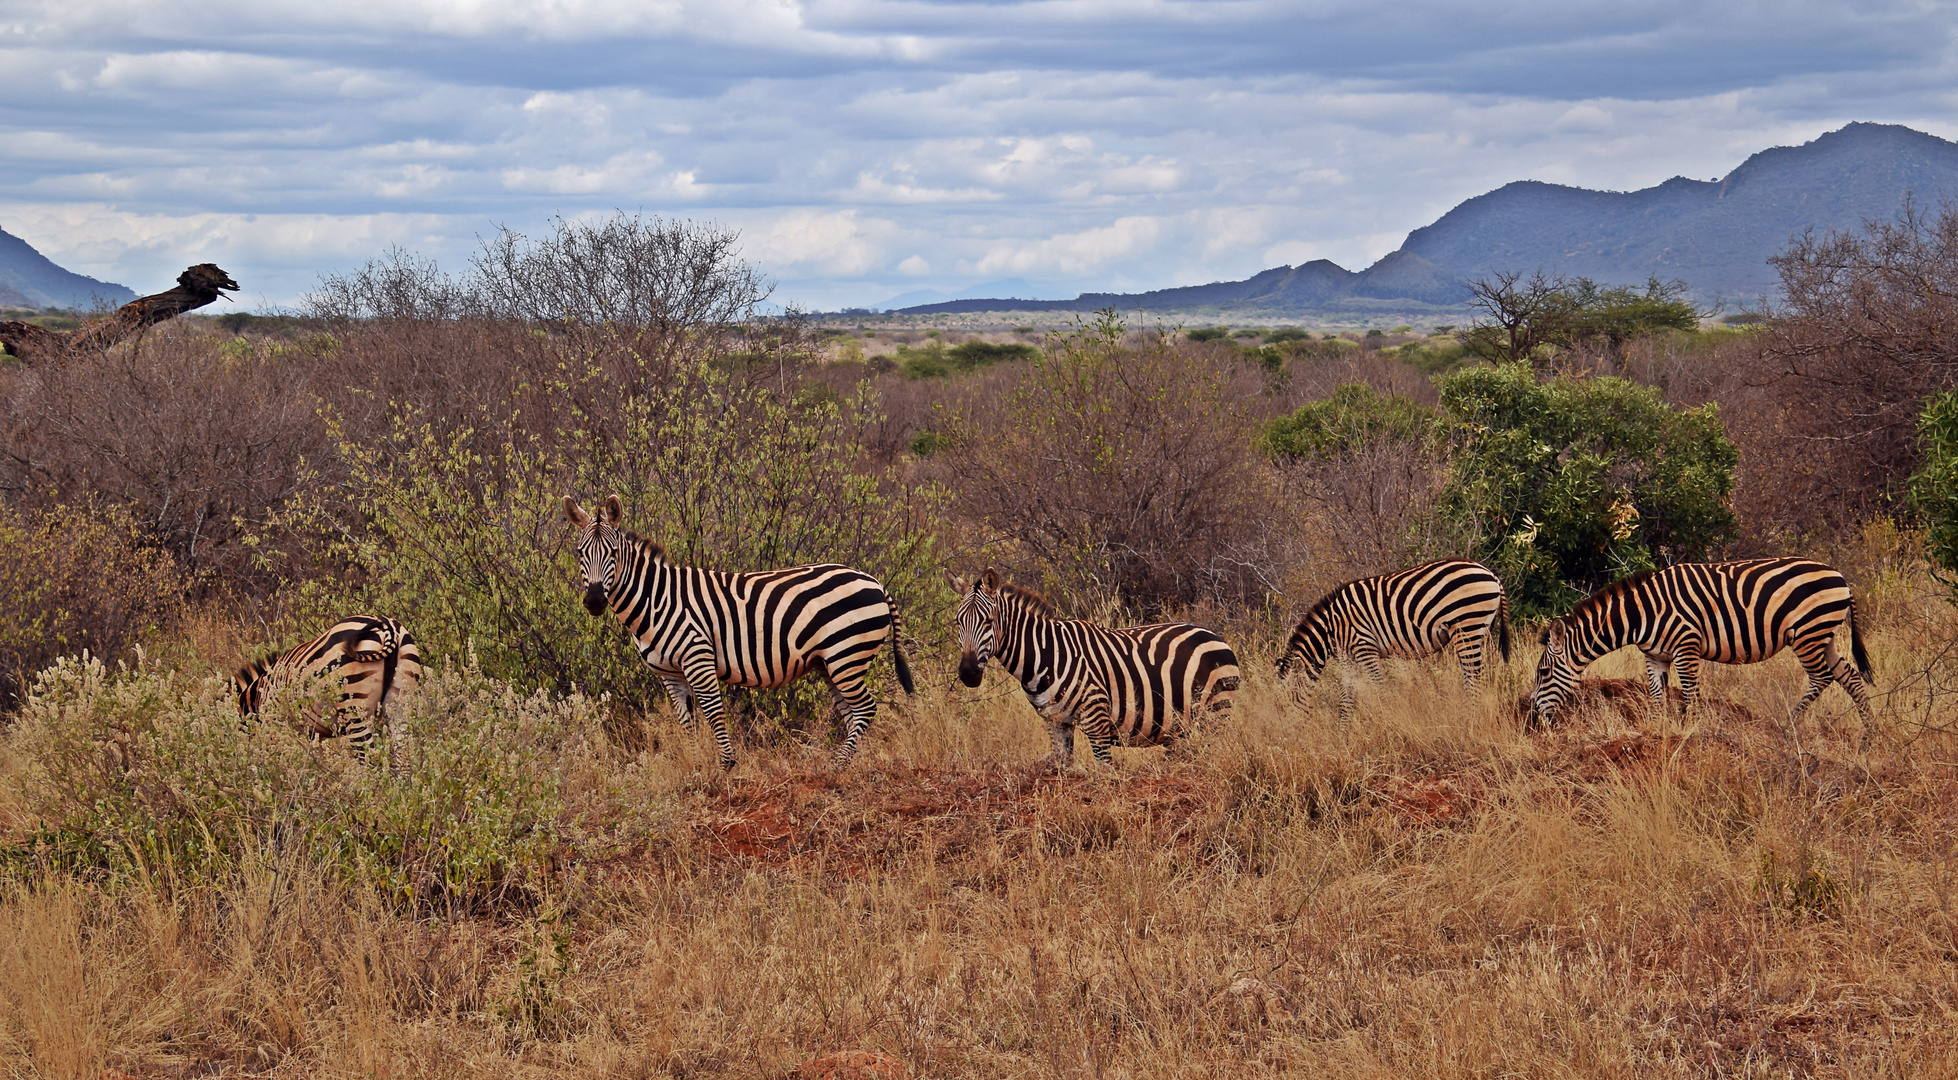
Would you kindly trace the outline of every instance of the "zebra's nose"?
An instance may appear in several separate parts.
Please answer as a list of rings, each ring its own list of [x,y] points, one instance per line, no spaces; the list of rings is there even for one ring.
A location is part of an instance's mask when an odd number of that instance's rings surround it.
[[[970,688],[976,688],[982,683],[983,667],[969,654],[961,657],[958,672],[959,679],[966,686]]]
[[[607,610],[608,604],[605,587],[601,584],[589,584],[584,595],[584,605],[590,614],[594,616],[601,615]]]

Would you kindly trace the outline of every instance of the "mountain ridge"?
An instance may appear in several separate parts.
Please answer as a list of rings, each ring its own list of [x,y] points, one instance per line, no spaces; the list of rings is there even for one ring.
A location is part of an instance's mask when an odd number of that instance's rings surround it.
[[[1615,284],[1639,285],[1652,277],[1687,281],[1692,298],[1703,303],[1745,303],[1772,292],[1779,282],[1767,259],[1805,230],[1856,230],[1865,220],[1893,218],[1909,195],[1923,206],[1958,197],[1958,144],[1901,125],[1855,122],[1803,144],[1758,150],[1716,182],[1676,176],[1644,190],[1606,191],[1521,179],[1463,201],[1430,224],[1412,230],[1400,248],[1358,273],[1325,260],[1267,269],[1246,279],[1131,293],[1085,293],[1073,300],[1038,302],[979,298],[900,309],[905,314],[1022,310],[1086,311],[1101,308],[1280,315],[1462,310],[1469,280],[1501,271],[1536,271]]]
[[[126,286],[102,281],[66,270],[45,257],[24,240],[0,228],[0,305],[29,308],[37,307],[88,309],[100,302],[117,305],[136,299],[137,294]]]

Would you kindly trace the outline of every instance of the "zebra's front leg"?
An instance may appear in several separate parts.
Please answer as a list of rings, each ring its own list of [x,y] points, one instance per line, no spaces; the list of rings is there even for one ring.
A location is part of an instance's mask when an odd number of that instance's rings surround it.
[[[1048,728],[1053,749],[1051,758],[1057,770],[1065,769],[1071,764],[1074,747],[1075,724],[1068,718],[1063,716],[1048,719]]]
[[[720,754],[720,765],[723,770],[732,770],[736,763],[732,742],[726,721],[726,706],[717,671],[710,657],[691,660],[685,665],[686,685],[696,706],[707,722],[717,742]]]
[[[676,718],[683,728],[690,730],[694,729],[697,723],[697,716],[692,704],[692,694],[685,679],[662,676],[660,680],[664,690],[675,711]]]
[[[1113,720],[1108,698],[1098,693],[1082,703],[1076,714],[1077,723],[1088,740],[1096,762],[1113,767],[1112,749],[1115,739]]]
[[[842,688],[835,688],[837,700],[847,712],[847,728],[845,736],[832,756],[831,765],[832,769],[840,769],[849,764],[857,752],[860,740],[874,717],[875,701],[860,680],[854,688],[854,692],[847,692]]]
[[[1683,717],[1690,718],[1694,713],[1699,697],[1703,661],[1698,649],[1682,648],[1672,657],[1672,667],[1676,669],[1683,699]],[[1662,715],[1670,716],[1670,710],[1666,709],[1664,671],[1661,667],[1657,684],[1658,699],[1662,707]]]
[[[1667,690],[1674,659],[1670,655],[1645,653],[1648,693],[1652,701],[1653,707],[1663,713],[1667,712]],[[1682,686],[1684,683],[1684,668],[1682,664]]]

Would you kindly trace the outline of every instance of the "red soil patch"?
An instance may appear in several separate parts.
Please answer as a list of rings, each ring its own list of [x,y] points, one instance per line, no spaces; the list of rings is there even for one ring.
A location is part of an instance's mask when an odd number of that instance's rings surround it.
[[[1219,795],[1204,779],[1177,773],[1140,776],[1095,770],[1082,774],[1057,774],[1037,768],[946,769],[886,767],[842,774],[796,773],[730,781],[723,792],[701,792],[694,797],[691,857],[725,869],[821,867],[824,871],[852,877],[875,865],[903,861],[914,851],[929,850],[944,858],[995,841],[1019,846],[1062,837],[1061,847],[1097,846],[1137,830],[1183,832],[1181,826],[1217,805]]]
[[[1369,787],[1376,798],[1389,807],[1405,827],[1424,827],[1454,823],[1467,819],[1476,800],[1468,789],[1481,786],[1463,777],[1424,777],[1411,779],[1392,775]]]

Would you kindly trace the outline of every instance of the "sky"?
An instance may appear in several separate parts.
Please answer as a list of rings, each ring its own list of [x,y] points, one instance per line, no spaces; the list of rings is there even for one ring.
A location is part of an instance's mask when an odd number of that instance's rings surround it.
[[[215,261],[242,283],[245,310],[293,305],[325,274],[346,272],[397,246],[462,271],[481,238],[502,226],[537,236],[553,218],[633,212],[738,229],[742,254],[776,283],[774,300],[818,311],[877,304],[897,294],[1019,278],[1044,295],[1140,290],[1232,279],[1321,257],[1360,270],[1459,202],[1519,178],[1629,191],[1678,175],[1713,180],[1764,147],[1799,144],[1855,120],[1899,123],[1958,139],[1958,5],[1948,2],[1795,3],[1529,0],[1489,4],[1378,0],[1032,0],[1010,3],[933,0],[311,0],[0,0],[0,225],[72,270],[153,293],[193,262]]]

